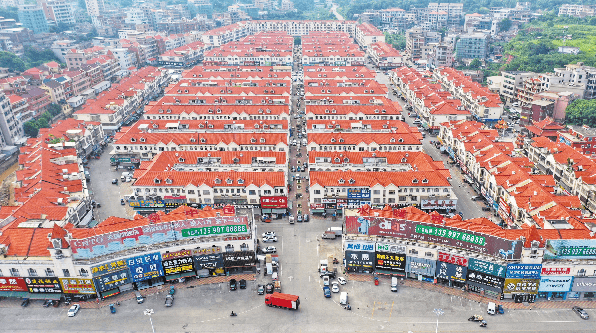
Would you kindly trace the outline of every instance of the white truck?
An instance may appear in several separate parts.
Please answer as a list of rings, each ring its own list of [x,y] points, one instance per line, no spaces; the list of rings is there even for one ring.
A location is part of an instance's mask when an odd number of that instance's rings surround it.
[[[328,269],[328,260],[326,259],[322,260],[320,260],[319,272],[321,276],[325,274],[327,274],[326,273]]]
[[[342,233],[342,227],[330,227],[323,233],[322,238],[327,239],[334,239],[339,236],[341,237]]]

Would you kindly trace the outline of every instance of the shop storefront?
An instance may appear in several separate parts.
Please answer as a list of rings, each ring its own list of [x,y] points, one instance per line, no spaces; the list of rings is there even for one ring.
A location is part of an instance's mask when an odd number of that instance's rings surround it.
[[[271,215],[272,218],[275,219],[281,218],[287,215],[288,211],[287,212],[288,204],[288,200],[286,196],[263,196],[260,198],[261,214],[264,215]]]
[[[437,261],[428,259],[408,256],[406,258],[406,272],[408,278],[417,279],[420,281],[434,282],[436,269],[437,265]]]
[[[384,274],[401,277],[405,277],[406,271],[405,272],[406,264],[406,246],[392,243],[380,243],[376,243],[375,260],[375,273]]]
[[[517,263],[513,264],[508,264],[505,282],[505,286],[503,292],[505,298],[510,298],[517,302],[534,302],[537,295],[539,286],[542,266],[541,264],[524,264]]]
[[[499,299],[503,291],[504,283],[506,275],[506,267],[495,263],[476,259],[470,257],[468,264],[468,270],[466,282],[468,291],[475,292],[487,297],[495,299]]]
[[[111,296],[119,294],[121,292],[133,289],[131,274],[125,260],[116,260],[114,261],[108,262],[101,265],[93,266],[91,270],[93,277],[93,279],[98,296],[104,299]]]
[[[186,277],[194,276],[196,275],[193,262],[192,250],[180,250],[182,251],[170,252],[162,253],[162,263],[166,281],[171,281],[177,279],[183,279]]]
[[[568,296],[569,299],[588,300],[592,301],[596,299],[596,277],[580,277],[576,276],[573,281],[571,291]]]
[[[357,273],[371,273],[374,271],[375,251],[375,242],[370,242],[346,241],[343,246],[345,251],[346,269],[348,272]]]
[[[28,290],[27,285],[24,280],[24,278],[16,277],[0,277],[0,296],[7,297],[19,297],[26,298],[28,295]]]
[[[224,274],[224,264],[223,255],[221,252],[221,247],[212,247],[208,248],[202,249],[197,249],[193,250],[193,254],[194,266],[196,273],[197,277],[206,277]]]
[[[256,262],[255,253],[251,251],[240,251],[238,252],[229,252],[223,253],[224,268],[226,273],[230,274],[249,273],[256,273]]]
[[[80,301],[96,297],[96,293],[95,286],[92,279],[82,278],[60,278],[61,287],[64,294],[65,299]]]
[[[452,287],[456,287],[460,288],[465,286],[466,275],[467,271],[468,259],[464,257],[450,253],[439,251],[438,254],[438,259],[436,275],[437,283],[446,284]]]
[[[24,280],[28,290],[29,294],[28,298],[37,299],[60,299],[62,295],[61,283],[58,277],[25,277]]]
[[[541,276],[540,281],[538,292],[538,298],[545,298],[549,300],[567,300],[567,294],[571,289],[573,278],[572,276]]]
[[[127,259],[127,265],[132,275],[133,284],[136,285],[136,289],[140,290],[164,284],[164,272],[162,264],[162,255],[158,252],[156,252]]]

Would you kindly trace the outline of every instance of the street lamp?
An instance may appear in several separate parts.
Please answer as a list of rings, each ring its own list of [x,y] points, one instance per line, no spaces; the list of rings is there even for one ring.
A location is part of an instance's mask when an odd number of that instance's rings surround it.
[[[147,309],[144,311],[144,315],[148,315],[149,316],[152,329],[152,332],[155,333],[154,327],[153,325],[151,316],[154,312],[154,310],[152,309]]]
[[[433,311],[437,316],[436,333],[438,333],[438,329],[439,317],[440,316],[444,314],[444,312],[443,310],[439,308],[435,308]]]

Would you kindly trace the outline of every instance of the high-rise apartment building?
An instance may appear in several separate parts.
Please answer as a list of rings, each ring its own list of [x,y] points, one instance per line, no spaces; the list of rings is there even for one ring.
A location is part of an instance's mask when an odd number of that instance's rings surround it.
[[[18,16],[19,22],[23,24],[23,26],[31,30],[35,33],[42,33],[49,32],[49,28],[45,14],[43,8],[36,5],[24,5],[19,7]]]

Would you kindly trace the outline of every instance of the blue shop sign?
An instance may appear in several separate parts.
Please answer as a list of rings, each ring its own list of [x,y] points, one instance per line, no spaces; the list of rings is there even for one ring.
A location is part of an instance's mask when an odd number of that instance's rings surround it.
[[[539,279],[541,274],[541,270],[542,264],[522,264],[516,263],[514,264],[507,264],[507,270],[506,277],[509,278],[534,279]]]
[[[375,243],[355,242],[346,242],[346,251],[359,251],[374,252],[375,250]]]
[[[468,262],[468,269],[475,271],[480,272],[494,276],[502,277],[506,277],[506,267],[504,266],[489,262],[476,259],[470,258]]]
[[[371,194],[370,189],[364,188],[348,188],[348,198],[357,199],[367,199],[371,197]]]
[[[162,265],[162,258],[160,253],[156,252],[127,259],[127,262],[129,269],[132,274],[132,278],[133,282],[137,282],[150,279],[155,277],[164,276],[164,271]]]
[[[541,292],[567,292],[571,290],[572,280],[573,282],[573,276],[542,276],[540,279],[540,283],[538,291]]]

